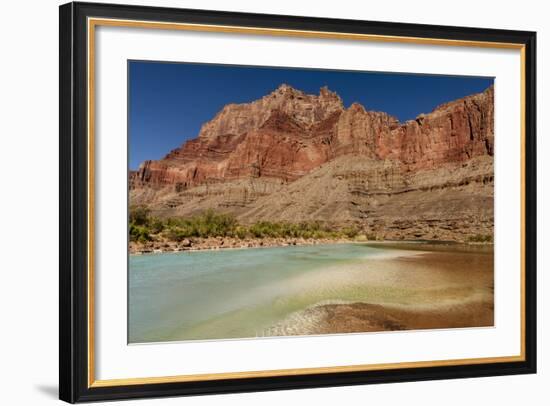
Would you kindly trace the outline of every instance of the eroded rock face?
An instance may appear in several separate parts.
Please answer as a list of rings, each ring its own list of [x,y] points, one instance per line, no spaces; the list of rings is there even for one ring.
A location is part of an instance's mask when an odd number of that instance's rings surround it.
[[[324,87],[318,95],[308,95],[287,85],[282,85],[272,93],[252,103],[227,105],[209,122],[203,125],[198,137],[185,143],[182,147],[170,152],[162,161],[145,161],[131,179],[131,188],[173,186],[180,190],[208,182],[249,177],[272,177],[291,182],[326,162],[345,154],[362,154],[373,158],[397,160],[411,170],[434,168],[443,163],[462,162],[474,157],[493,153],[493,87],[482,93],[442,105],[431,113],[400,125],[395,118],[384,113],[367,111],[359,104],[355,103],[345,110],[339,96]]]
[[[283,84],[270,94],[254,102],[245,104],[228,104],[218,113],[214,119],[204,124],[199,134],[199,138],[206,140],[211,140],[222,135],[232,134],[241,135],[252,130],[258,129],[270,116],[273,111],[281,112],[302,128],[306,129],[317,123],[326,119],[333,113],[343,111],[343,105],[339,96],[325,87],[320,89],[320,95],[308,95],[285,84]]]
[[[478,156],[493,155],[494,133],[494,92],[492,86],[484,92],[442,105],[437,108],[430,114],[418,116],[415,121],[409,121],[395,129],[389,142],[381,148],[380,157],[397,159],[412,170],[435,168],[443,164],[454,162],[463,162]],[[391,149],[386,153],[386,148]]]
[[[441,105],[431,112],[404,123],[385,113],[368,111],[356,102],[346,109],[338,95],[323,87],[318,95],[309,95],[283,84],[272,93],[251,103],[226,105],[211,121],[204,124],[198,136],[171,152],[162,160],[144,162],[137,171],[130,174],[130,204],[147,204],[160,215],[187,215],[208,207],[233,212],[244,221],[268,219],[287,221],[324,218],[342,223],[361,222],[377,229],[395,230],[396,236],[409,226],[398,218],[406,211],[412,223],[422,220],[418,210],[425,211],[428,231],[437,216],[444,216],[445,208],[438,203],[438,196],[449,201],[457,215],[450,222],[459,226],[466,221],[473,231],[480,224],[484,231],[492,231],[492,188],[494,129],[494,91],[492,86],[483,92]],[[350,162],[355,169],[342,172],[335,170]],[[414,204],[414,198],[429,202],[421,207]],[[382,214],[385,206],[391,218]],[[437,233],[445,233],[445,229],[438,229]]]

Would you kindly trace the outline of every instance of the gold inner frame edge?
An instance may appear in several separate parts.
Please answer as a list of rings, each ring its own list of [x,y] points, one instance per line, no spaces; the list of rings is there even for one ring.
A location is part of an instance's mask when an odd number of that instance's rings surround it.
[[[525,93],[525,69],[526,57],[524,44],[512,43],[428,38],[334,32],[217,25],[160,22],[101,18],[88,18],[87,36],[88,126],[88,271],[87,275],[88,313],[88,388],[169,383],[264,377],[272,377],[368,371],[387,370],[402,368],[418,368],[513,362],[521,362],[526,360],[525,337],[525,138],[526,134],[525,121],[526,98]],[[237,34],[368,41],[427,45],[473,47],[520,50],[520,90],[521,184],[521,220],[520,319],[520,329],[521,349],[519,355],[510,356],[390,363],[304,368],[198,374],[152,377],[128,378],[95,380],[95,337],[94,333],[95,319],[94,239],[95,151],[95,26],[106,26],[204,32],[233,33]]]

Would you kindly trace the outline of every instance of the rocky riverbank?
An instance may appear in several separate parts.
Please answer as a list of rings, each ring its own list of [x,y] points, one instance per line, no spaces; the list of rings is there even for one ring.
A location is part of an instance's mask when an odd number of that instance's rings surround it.
[[[357,240],[356,239],[342,238],[308,238],[248,238],[242,239],[231,237],[211,237],[207,238],[193,238],[185,239],[179,242],[171,241],[130,242],[129,247],[129,251],[132,255],[172,252],[210,250],[251,248],[293,246],[344,243],[349,243]]]
[[[227,237],[189,238],[178,242],[174,241],[165,241],[129,242],[129,254],[134,255],[148,254],[172,252],[231,249],[258,248],[313,245],[347,243],[392,244],[397,243],[410,242],[415,240],[405,240],[401,239],[389,240],[371,240],[362,235],[354,238],[248,238],[241,239],[234,237]],[[439,243],[458,244],[464,246],[493,246],[492,241],[480,241],[473,239],[467,241],[459,240],[433,240],[432,243]],[[431,242],[426,239],[425,243]]]

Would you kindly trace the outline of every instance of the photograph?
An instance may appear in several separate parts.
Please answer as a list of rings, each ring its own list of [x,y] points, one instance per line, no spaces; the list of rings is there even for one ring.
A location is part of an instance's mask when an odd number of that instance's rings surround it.
[[[255,338],[385,332],[405,330],[484,328],[494,327],[494,93],[494,77],[213,64],[141,60],[127,60],[128,141],[128,344]]]
[[[59,87],[58,212],[50,217],[59,223],[59,250],[54,251],[59,263],[56,345],[59,370],[59,399],[71,403],[166,397],[235,394],[250,392],[286,391],[280,401],[296,404],[296,390],[364,385],[369,399],[385,402],[395,394],[385,392],[383,383],[407,383],[424,402],[436,404],[452,392],[460,403],[475,389],[455,390],[441,380],[494,383],[493,388],[475,394],[486,403],[534,392],[531,385],[507,394],[498,376],[537,374],[537,322],[538,200],[537,153],[537,17],[524,6],[507,14],[476,3],[476,12],[425,7],[421,18],[409,1],[380,15],[373,7],[316,5],[315,10],[272,2],[263,10],[257,2],[234,10],[175,5],[75,2],[59,5],[57,65],[58,80],[41,79],[42,83]],[[51,182],[38,182],[37,173],[50,173],[44,165],[28,182],[17,182],[33,192],[26,199],[15,193],[15,204],[41,202],[38,188],[52,189]],[[41,146],[30,143],[8,151],[43,152],[49,140]],[[15,134],[36,121],[41,126],[45,118],[18,119]],[[56,121],[55,103],[41,103],[46,118]],[[423,387],[433,380],[444,384],[434,392]],[[37,312],[36,301],[29,301],[30,315]],[[9,227],[28,234],[28,227]],[[30,60],[17,66],[36,67]],[[34,131],[41,139],[47,130]]]

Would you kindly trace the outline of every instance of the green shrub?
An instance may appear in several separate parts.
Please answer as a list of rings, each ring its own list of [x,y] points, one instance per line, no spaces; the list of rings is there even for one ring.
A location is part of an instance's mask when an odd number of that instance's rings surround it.
[[[493,240],[493,236],[490,234],[485,235],[483,234],[478,234],[470,236],[467,239],[468,242],[492,242]]]
[[[349,238],[353,238],[357,236],[359,234],[359,230],[357,227],[353,226],[351,227],[347,227],[342,230],[343,235]]]
[[[150,232],[153,234],[157,234],[161,232],[162,232],[165,227],[165,226],[162,220],[158,218],[149,218],[147,222],[150,228]]]
[[[132,241],[151,241],[153,235],[161,235],[168,240],[177,241],[193,237],[234,237],[242,239],[249,237],[260,238],[301,238],[308,239],[339,238],[343,237],[354,238],[359,234],[359,227],[352,226],[341,229],[334,229],[319,221],[306,221],[298,223],[261,221],[248,226],[239,224],[233,215],[224,213],[218,213],[213,210],[209,209],[198,215],[186,218],[178,217],[163,219],[152,217],[148,208],[141,206],[135,206],[130,209],[129,222],[130,237]],[[375,239],[372,235],[368,235],[368,239]]]
[[[273,237],[277,237],[281,236],[281,225],[269,222],[264,221],[253,224],[251,227],[250,225],[249,231],[252,236],[258,238]]]
[[[163,231],[163,236],[172,241],[177,241],[179,242],[185,239],[193,236],[193,234],[187,229],[183,227],[175,226],[170,226]]]
[[[142,225],[138,225],[131,223],[129,228],[129,232],[130,240],[136,242],[143,242],[150,241],[151,239],[150,233],[148,228],[147,227]]]
[[[129,218],[129,222],[134,224],[137,225],[143,225],[147,224],[149,218],[150,212],[150,211],[147,207],[141,206],[135,206],[130,208]]]
[[[249,236],[249,232],[247,228],[242,226],[237,226],[233,231],[233,232],[232,236],[236,237],[240,239],[244,239],[248,237]]]
[[[217,214],[211,208],[201,215],[190,220],[190,225],[196,229],[196,231],[200,237],[216,237],[232,235],[237,225],[236,219],[231,214]]]

